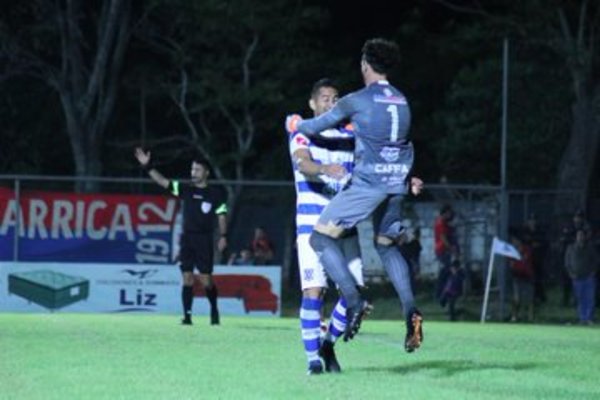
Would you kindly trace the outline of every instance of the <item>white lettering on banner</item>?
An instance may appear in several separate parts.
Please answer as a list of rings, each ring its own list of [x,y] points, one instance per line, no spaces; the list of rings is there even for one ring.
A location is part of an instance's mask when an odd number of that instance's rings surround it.
[[[143,236],[154,233],[164,233],[170,231],[170,225],[164,224],[139,224],[137,228],[138,232]]]
[[[44,220],[48,213],[48,208],[45,202],[39,199],[32,199],[30,203],[29,224],[27,237],[36,237],[36,229],[40,238],[45,239],[49,236],[46,228],[44,224]]]
[[[15,227],[17,219],[16,202],[15,200],[10,200],[7,205],[0,230],[0,234],[5,235],[10,227]],[[19,217],[19,235],[23,237],[25,233],[24,224],[24,220],[22,212],[19,212],[18,219]]]
[[[55,239],[62,237],[69,239],[73,237],[73,234],[69,226],[69,222],[73,217],[73,205],[69,201],[61,200],[55,200],[53,205],[51,237]]]
[[[162,220],[166,222],[172,221],[173,219],[176,206],[176,200],[170,199],[167,203],[166,210],[162,211],[159,207],[152,203],[148,202],[141,203],[138,210],[138,215],[141,221],[147,221],[149,217],[146,213],[146,210],[153,212]]]
[[[84,224],[85,206],[85,202],[81,201],[77,201],[76,204],[76,208],[75,231],[75,237],[78,238],[82,238],[84,235]]]
[[[173,199],[168,200],[164,211],[154,204],[149,202],[145,202],[140,205],[138,209],[138,216],[141,221],[148,221],[150,217],[149,213],[153,213],[166,224],[138,224],[138,232],[143,236],[147,236],[153,233],[163,233],[171,230],[170,224],[174,217],[176,209],[176,201]],[[138,251],[135,255],[135,260],[139,263],[169,263],[170,245],[168,241],[159,239],[142,238],[135,244]]]
[[[104,227],[100,229],[96,230],[94,227],[94,221],[95,213],[98,209],[107,207],[106,202],[102,201],[94,201],[90,203],[87,214],[86,225],[86,230],[88,237],[94,240],[100,240],[104,238],[106,234],[107,228]]]
[[[378,163],[374,165],[374,169],[375,173],[386,174],[392,173],[393,174],[404,174],[404,175],[408,174],[409,170],[408,166],[405,164],[384,164]]]
[[[143,238],[136,243],[136,248],[143,253],[136,253],[135,257],[137,262],[141,263],[148,262],[167,262],[169,251],[169,244],[164,240],[147,238]]]
[[[135,241],[135,235],[133,230],[131,217],[128,206],[123,204],[119,204],[116,208],[111,222],[110,229],[107,239],[114,240],[118,231],[126,232],[127,240],[131,241]]]
[[[22,206],[18,208],[15,199],[8,200],[1,220],[0,235],[7,235],[10,229],[19,225],[19,236],[34,239],[69,239],[86,237],[92,240],[116,240],[124,236],[124,240],[135,242],[137,252],[134,257],[139,263],[150,262],[168,263],[171,255],[171,238],[165,238],[171,230],[177,207],[177,200],[169,198],[163,207],[149,201],[142,202],[137,206],[125,203],[110,205],[104,200],[87,201],[83,200],[29,198],[21,201]],[[99,222],[99,213],[104,214],[111,210],[109,222]],[[138,224],[134,226],[133,217],[137,216]],[[155,235],[162,235],[160,239]],[[103,216],[102,221],[107,221]]]

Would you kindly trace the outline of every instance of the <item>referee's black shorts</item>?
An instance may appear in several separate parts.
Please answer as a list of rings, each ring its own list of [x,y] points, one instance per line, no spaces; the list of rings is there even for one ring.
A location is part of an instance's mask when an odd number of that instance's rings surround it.
[[[212,233],[184,232],[181,237],[180,262],[180,268],[182,272],[193,272],[195,267],[201,274],[212,274],[213,270],[214,246]]]

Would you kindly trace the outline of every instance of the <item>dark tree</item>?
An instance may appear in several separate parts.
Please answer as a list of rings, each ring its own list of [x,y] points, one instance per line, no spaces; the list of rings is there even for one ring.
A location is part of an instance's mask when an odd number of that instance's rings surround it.
[[[3,9],[0,56],[7,66],[3,72],[5,76],[24,75],[39,79],[51,87],[58,94],[65,121],[66,130],[69,137],[75,169],[77,176],[99,176],[102,172],[102,156],[103,140],[114,112],[121,70],[130,34],[129,24],[132,4],[129,0],[103,0],[98,7],[86,1],[72,0],[54,1],[33,1],[22,4],[16,3]],[[83,190],[94,189],[94,183],[86,182],[78,186]]]
[[[564,99],[570,101],[571,119],[567,143],[558,163],[556,185],[560,189],[571,189],[576,194],[572,197],[562,196],[557,198],[556,210],[562,212],[583,205],[577,203],[578,198],[588,198],[594,167],[597,163],[600,146],[600,72],[599,64],[600,58],[600,35],[598,31],[600,24],[600,4],[594,1],[582,0],[566,2],[558,0],[548,1],[533,1],[509,3],[498,1],[484,3],[477,1],[458,2],[442,0],[435,0],[439,3],[458,12],[478,17],[485,21],[491,29],[503,31],[506,36],[552,52],[562,60],[562,65],[568,73],[570,81],[570,96]]]

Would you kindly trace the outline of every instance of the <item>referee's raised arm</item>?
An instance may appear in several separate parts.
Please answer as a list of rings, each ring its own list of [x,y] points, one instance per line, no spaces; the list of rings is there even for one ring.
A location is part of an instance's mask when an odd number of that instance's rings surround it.
[[[151,159],[151,155],[150,151],[145,152],[141,147],[135,149],[134,155],[137,160],[142,168],[147,172],[152,180],[165,189],[169,189],[170,180],[161,174],[157,169],[152,166]]]

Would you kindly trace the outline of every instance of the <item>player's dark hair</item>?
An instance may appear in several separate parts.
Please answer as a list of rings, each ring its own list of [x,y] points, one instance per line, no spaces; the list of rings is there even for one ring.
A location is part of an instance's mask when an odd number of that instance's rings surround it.
[[[197,156],[192,159],[192,162],[203,166],[203,167],[209,171],[211,170],[211,167],[209,162],[205,158],[198,156]]]
[[[335,83],[331,79],[327,78],[323,78],[314,83],[311,92],[311,97],[314,98],[318,94],[320,89],[323,88],[333,88],[337,90],[337,87]]]
[[[375,72],[386,75],[390,73],[399,63],[400,59],[400,52],[396,43],[382,38],[374,38],[366,41],[362,49],[362,59],[368,63]]]

